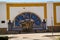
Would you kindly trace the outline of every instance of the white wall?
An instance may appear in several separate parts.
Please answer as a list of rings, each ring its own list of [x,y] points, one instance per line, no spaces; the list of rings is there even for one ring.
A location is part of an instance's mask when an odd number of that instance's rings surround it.
[[[32,12],[39,16],[41,19],[44,19],[44,7],[42,6],[38,7],[10,7],[10,19],[13,20],[14,20],[15,17],[19,14],[23,12]],[[1,2],[0,5],[0,28],[7,28],[8,26],[7,25],[6,12],[6,3],[5,2]],[[53,2],[47,2],[47,26],[51,26],[55,24],[53,24],[54,22],[53,9]],[[60,11],[60,6],[55,8],[58,10],[56,10],[57,14],[57,22],[60,22],[60,15],[59,17]],[[1,23],[2,20],[5,20],[5,23]],[[26,9],[23,9],[24,8]]]
[[[50,26],[54,25],[54,22],[53,17],[54,19],[53,12],[53,2],[47,2],[47,26]]]
[[[60,23],[60,6],[56,6],[56,17],[57,23]]]
[[[20,14],[24,12],[30,12],[34,13],[40,17],[42,19],[44,19],[44,7],[42,6],[38,7],[10,7],[10,20],[14,20],[15,17]],[[23,9],[24,8],[26,9]]]
[[[5,2],[1,2],[0,5],[0,28],[7,28],[7,24],[6,17],[6,3]],[[5,21],[5,23],[1,23],[1,21]]]

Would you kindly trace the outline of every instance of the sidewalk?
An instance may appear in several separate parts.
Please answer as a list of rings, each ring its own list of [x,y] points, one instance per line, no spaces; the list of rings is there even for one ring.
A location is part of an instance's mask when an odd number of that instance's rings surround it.
[[[32,33],[30,34],[15,34],[3,35],[4,36],[8,36],[9,38],[9,40],[56,40],[56,38],[60,37],[60,33],[53,33],[53,35],[52,37],[52,33]],[[0,34],[0,36],[1,36],[1,35]]]

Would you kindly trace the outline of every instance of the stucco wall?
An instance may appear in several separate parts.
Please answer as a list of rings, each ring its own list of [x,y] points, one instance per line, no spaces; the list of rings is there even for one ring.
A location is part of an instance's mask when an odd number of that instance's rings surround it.
[[[54,25],[54,22],[53,17],[54,19],[53,12],[53,2],[47,2],[47,26],[50,26]]]
[[[12,20],[13,21],[16,16],[24,12],[30,12],[34,13],[40,17],[42,21],[44,18],[44,7],[42,6],[39,7],[10,7],[10,20]],[[23,9],[24,8],[26,9]]]
[[[31,7],[10,7],[10,20],[14,20],[14,19],[17,15],[22,13],[23,12],[32,12],[39,16],[41,19],[41,20],[44,19],[44,7],[43,6],[37,7],[33,7],[29,6]],[[4,2],[1,2],[0,5],[0,28],[8,28],[7,21],[8,23],[7,16],[6,18],[7,13],[6,4],[8,3]],[[52,15],[54,15],[53,2],[47,2],[47,7],[46,5],[47,9],[47,17],[46,22],[47,20],[47,26],[51,26],[54,25],[54,16]],[[57,15],[56,18],[58,24],[60,21],[59,22],[60,19],[60,15],[59,17],[60,11],[60,6],[58,6],[56,7],[57,11],[57,13],[56,11]],[[5,23],[1,23],[1,21],[5,21]],[[24,8],[25,8],[25,9],[24,10]]]
[[[6,3],[5,2],[1,2],[0,5],[0,28],[7,28],[7,24],[6,15]],[[1,21],[5,21],[5,23],[1,23]]]

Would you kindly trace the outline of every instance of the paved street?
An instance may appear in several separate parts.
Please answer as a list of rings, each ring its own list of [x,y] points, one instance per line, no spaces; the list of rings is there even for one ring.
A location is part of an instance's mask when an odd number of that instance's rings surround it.
[[[56,40],[57,37],[60,37],[60,33],[53,33],[53,35],[52,37],[52,33],[32,33],[30,34],[15,34],[3,35],[4,36],[8,36],[9,38],[9,40]],[[1,36],[1,35],[0,34],[0,36]]]

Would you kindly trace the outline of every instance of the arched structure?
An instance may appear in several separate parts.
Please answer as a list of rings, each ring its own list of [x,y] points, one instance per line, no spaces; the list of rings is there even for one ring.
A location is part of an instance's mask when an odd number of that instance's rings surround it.
[[[40,18],[41,17],[38,17],[35,13],[29,12],[25,12],[23,13],[22,13],[16,16],[12,24],[13,24],[15,25],[11,26],[11,30],[9,27],[9,30],[16,31],[18,31],[18,33],[22,31],[23,32],[35,32],[39,30],[39,31],[42,30],[46,30],[46,26],[44,26],[43,27],[42,22]]]
[[[20,27],[21,27],[23,23],[24,25],[30,27],[31,25],[31,27],[35,26],[39,27],[37,26],[40,26],[41,22],[41,19],[35,14],[31,12],[25,12],[21,14],[20,14],[15,17],[15,26]]]

